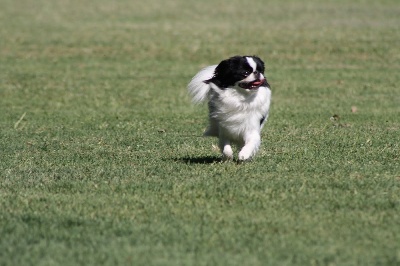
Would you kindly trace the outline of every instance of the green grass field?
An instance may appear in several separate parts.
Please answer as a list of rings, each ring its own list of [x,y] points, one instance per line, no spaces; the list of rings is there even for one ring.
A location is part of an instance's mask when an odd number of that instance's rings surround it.
[[[274,1],[204,0],[97,1],[0,0],[0,265],[400,265],[400,6],[397,0],[371,1]],[[220,162],[215,139],[201,137],[207,122],[207,106],[192,106],[185,86],[200,68],[237,54],[261,56],[266,63],[267,75],[273,94],[270,117],[263,131],[263,144],[257,157],[249,163]]]

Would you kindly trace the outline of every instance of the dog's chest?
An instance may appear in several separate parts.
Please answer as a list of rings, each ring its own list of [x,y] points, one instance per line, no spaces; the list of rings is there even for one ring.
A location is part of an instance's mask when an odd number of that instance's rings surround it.
[[[239,124],[251,126],[260,126],[260,125],[268,114],[270,103],[270,90],[267,88],[261,88],[255,93],[248,96],[234,92],[225,92],[222,94],[217,95],[211,99],[213,108],[210,108],[211,116],[217,119],[221,123],[227,125],[237,125]]]
[[[215,103],[220,111],[227,113],[248,113],[259,112],[263,113],[269,109],[270,101],[270,90],[267,88],[260,88],[258,91],[248,95],[244,95],[237,92],[233,90],[231,91],[224,91],[222,94],[216,95],[212,101],[216,101]]]

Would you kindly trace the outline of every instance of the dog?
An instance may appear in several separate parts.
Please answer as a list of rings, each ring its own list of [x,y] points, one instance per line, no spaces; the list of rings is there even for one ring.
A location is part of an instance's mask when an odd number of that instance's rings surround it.
[[[261,142],[261,131],[268,118],[271,100],[271,89],[264,74],[265,68],[264,63],[258,56],[234,56],[230,58],[222,61],[217,65],[209,66],[203,69],[194,76],[188,85],[187,89],[192,98],[192,102],[196,104],[208,101],[209,115],[209,125],[204,134],[206,136],[213,136],[219,138],[219,147],[221,151],[223,160],[233,160],[233,155],[232,144],[236,145],[240,150],[238,156],[238,161],[246,161],[252,159],[259,149]]]

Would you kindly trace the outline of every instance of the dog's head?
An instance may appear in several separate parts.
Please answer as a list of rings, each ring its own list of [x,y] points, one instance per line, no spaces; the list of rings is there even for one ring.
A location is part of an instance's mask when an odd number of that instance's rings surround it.
[[[264,75],[265,68],[264,63],[259,57],[255,56],[234,56],[219,63],[215,70],[214,74],[212,78],[204,81],[206,83],[213,83],[220,88],[223,89],[231,87],[239,87],[245,90],[256,90],[262,86],[269,86]]]

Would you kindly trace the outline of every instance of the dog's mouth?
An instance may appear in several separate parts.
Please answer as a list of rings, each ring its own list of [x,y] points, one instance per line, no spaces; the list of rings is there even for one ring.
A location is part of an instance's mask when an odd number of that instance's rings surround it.
[[[244,89],[252,90],[257,89],[262,86],[267,84],[266,79],[257,79],[257,80],[250,82],[243,82],[239,84],[240,87]]]

